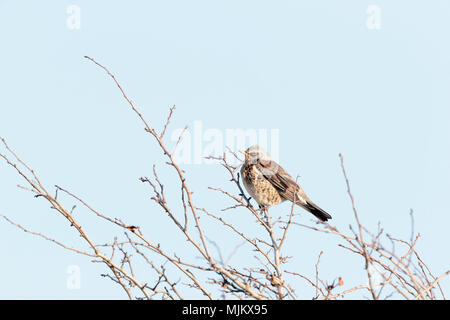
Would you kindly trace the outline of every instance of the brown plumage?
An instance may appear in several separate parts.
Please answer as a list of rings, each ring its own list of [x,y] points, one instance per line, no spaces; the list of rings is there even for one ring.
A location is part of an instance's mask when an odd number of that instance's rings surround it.
[[[244,152],[245,157],[245,161],[241,169],[241,174],[243,183],[246,189],[253,198],[260,206],[269,207],[280,203],[287,200],[293,202],[311,213],[321,220],[326,221],[332,218],[330,215],[315,204],[308,198],[302,189],[290,175],[280,166],[276,162],[272,160],[265,150],[257,146],[252,146]]]

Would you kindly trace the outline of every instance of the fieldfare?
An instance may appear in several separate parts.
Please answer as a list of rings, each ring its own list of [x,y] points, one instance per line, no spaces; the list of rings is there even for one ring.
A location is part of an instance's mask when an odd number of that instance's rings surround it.
[[[259,205],[261,207],[271,207],[287,200],[293,202],[311,213],[319,219],[325,221],[332,218],[329,214],[320,208],[309,199],[301,188],[296,182],[283,168],[273,161],[265,150],[258,146],[252,146],[242,153],[245,155],[245,161],[241,169],[242,180],[245,187],[248,192]]]

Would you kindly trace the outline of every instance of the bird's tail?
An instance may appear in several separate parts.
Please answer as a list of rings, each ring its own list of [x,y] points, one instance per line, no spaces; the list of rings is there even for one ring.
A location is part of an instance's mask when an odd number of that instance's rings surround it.
[[[322,221],[327,221],[328,219],[332,219],[331,215],[326,212],[311,201],[309,200],[304,203],[298,204],[302,207],[311,213],[315,216]]]

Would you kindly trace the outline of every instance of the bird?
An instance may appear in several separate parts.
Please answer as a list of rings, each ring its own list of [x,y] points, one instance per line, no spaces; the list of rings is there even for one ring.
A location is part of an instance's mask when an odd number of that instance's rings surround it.
[[[309,199],[303,190],[297,183],[281,166],[271,159],[269,154],[261,147],[257,145],[253,145],[244,151],[239,151],[245,155],[245,160],[240,171],[244,187],[250,195],[258,204],[262,208],[268,208],[286,201],[290,201],[308,211],[323,222],[332,219],[331,215],[319,207]]]

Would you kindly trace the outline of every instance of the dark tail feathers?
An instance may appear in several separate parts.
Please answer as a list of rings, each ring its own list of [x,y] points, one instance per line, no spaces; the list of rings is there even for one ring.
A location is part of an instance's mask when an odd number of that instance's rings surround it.
[[[328,219],[332,219],[331,215],[330,215],[326,212],[317,206],[317,205],[310,201],[309,201],[305,204],[301,204],[302,207],[311,213],[315,216],[322,221],[327,221]]]

